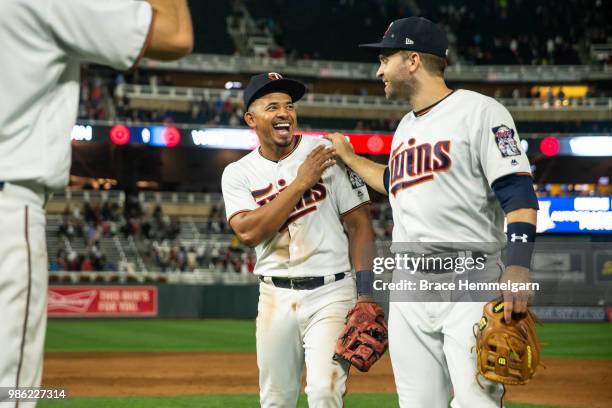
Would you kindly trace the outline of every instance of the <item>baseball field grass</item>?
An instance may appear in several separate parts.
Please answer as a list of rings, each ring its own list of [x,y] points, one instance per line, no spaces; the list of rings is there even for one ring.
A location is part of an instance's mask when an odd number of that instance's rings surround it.
[[[44,408],[106,408],[110,407],[115,408],[191,408],[195,407],[216,408],[251,408],[259,406],[259,401],[256,395],[209,395],[207,396],[148,397],[90,397],[72,398],[59,402],[54,401],[41,403],[37,406]],[[345,408],[398,407],[395,394],[349,394],[345,399]],[[516,404],[506,403],[506,408],[562,408],[556,406],[544,405]],[[302,396],[298,404],[298,408],[307,408],[306,397]]]
[[[48,325],[46,347],[47,352],[93,351],[185,352],[255,352],[255,325],[254,321],[232,320],[51,320]],[[574,323],[546,323],[539,327],[539,333],[543,347],[544,356],[576,358],[612,358],[612,324]]]
[[[225,320],[50,320],[48,327],[46,349],[47,353],[86,352],[152,352],[194,352],[255,353],[255,325],[253,321]],[[612,324],[568,323],[545,323],[539,330],[545,356],[554,357],[588,359],[612,359]],[[255,407],[259,405],[257,394],[208,394],[203,395],[116,397],[71,397],[63,401],[46,401],[39,403],[39,407],[75,408],[80,407],[95,408],[212,407]],[[368,407],[397,407],[397,396],[392,393],[348,393],[345,406],[352,408]],[[557,405],[538,405],[507,403],[506,408],[557,408]],[[307,407],[306,398],[302,394],[298,407]]]

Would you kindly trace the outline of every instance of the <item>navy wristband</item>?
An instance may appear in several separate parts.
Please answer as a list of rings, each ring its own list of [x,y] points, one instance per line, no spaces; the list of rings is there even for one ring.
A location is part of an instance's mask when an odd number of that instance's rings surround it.
[[[388,166],[384,169],[383,180],[384,187],[388,194],[389,191],[390,185],[390,171]]]
[[[507,238],[508,242],[506,250],[506,265],[510,266],[511,265],[521,266],[530,269],[536,233],[536,226],[530,223],[522,222],[514,222],[507,225]]]
[[[373,285],[374,275],[373,271],[369,270],[363,270],[356,273],[356,281],[357,295],[360,296],[365,295],[369,296],[373,296]]]

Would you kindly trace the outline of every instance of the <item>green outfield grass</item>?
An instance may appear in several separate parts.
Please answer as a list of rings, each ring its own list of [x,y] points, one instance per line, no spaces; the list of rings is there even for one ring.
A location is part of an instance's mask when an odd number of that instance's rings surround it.
[[[255,352],[255,325],[253,321],[233,320],[50,320],[48,325],[46,350],[50,352],[85,351],[119,351],[172,352],[176,351],[191,352]],[[612,358],[612,324],[598,323],[545,323],[539,330],[545,356],[584,358]]]
[[[201,352],[255,352],[255,325],[253,321],[231,320],[50,320],[48,326],[46,352],[90,351]],[[207,395],[201,396],[145,397],[81,397],[69,398],[63,401],[42,401],[38,406],[42,408],[178,408],[187,407],[226,408],[251,408],[259,405],[257,395]],[[547,323],[539,329],[545,355],[550,356],[576,358],[612,358],[612,324],[570,323]],[[398,407],[396,394],[347,394],[346,406],[350,408],[376,408]],[[507,408],[560,408],[552,406],[506,403]],[[302,394],[298,408],[307,408],[306,398]]]
[[[255,325],[253,321],[237,320],[49,320],[47,332],[46,351],[127,351],[160,352],[255,352]]]
[[[211,408],[250,408],[259,406],[258,396],[254,395],[211,395],[205,396],[149,397],[92,397],[70,398],[64,401],[45,401],[38,404],[39,408],[120,408],[187,408],[200,407]],[[398,407],[396,394],[348,394],[345,400],[345,407],[350,408],[385,408]],[[505,403],[506,408],[560,408],[556,406]],[[298,404],[298,408],[307,408],[306,398],[302,396]]]

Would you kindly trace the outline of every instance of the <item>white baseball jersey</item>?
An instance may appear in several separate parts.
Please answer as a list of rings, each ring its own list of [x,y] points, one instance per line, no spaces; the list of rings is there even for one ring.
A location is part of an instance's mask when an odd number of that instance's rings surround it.
[[[88,62],[108,65],[121,70],[130,68],[137,62],[149,34],[153,14],[151,6],[146,1],[124,0],[1,0],[0,5],[0,36],[2,40],[0,91],[0,181],[33,181],[51,188],[61,188],[67,184],[71,161],[70,134],[77,117],[80,62]]]
[[[474,242],[503,244],[506,240],[503,228],[504,214],[490,186],[496,180],[503,176],[514,173],[530,173],[530,164],[522,149],[513,119],[508,111],[494,99],[472,91],[457,90],[430,108],[420,112],[411,112],[404,116],[394,135],[389,162],[390,177],[389,196],[394,218],[393,242]]]
[[[349,169],[339,163],[324,172],[321,180],[306,192],[291,214],[284,227],[276,234],[256,247],[257,261],[254,273],[262,276],[296,277],[321,276],[350,271],[351,267],[348,249],[348,239],[344,231],[341,216],[370,201],[364,181]],[[227,165],[222,177],[222,188],[228,222],[238,212],[254,210],[274,199],[278,193],[295,179],[298,169],[312,150],[320,144],[329,145],[327,141],[312,137],[300,137],[294,150],[285,157],[277,162],[264,158],[257,149],[236,162]]]

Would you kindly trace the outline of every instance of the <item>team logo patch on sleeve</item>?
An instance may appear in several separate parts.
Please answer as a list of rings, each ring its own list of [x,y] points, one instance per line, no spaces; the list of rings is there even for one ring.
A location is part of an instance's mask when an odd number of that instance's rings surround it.
[[[515,131],[511,128],[503,124],[492,128],[494,134],[496,139],[497,145],[503,157],[517,156],[521,154],[521,151],[515,138],[514,137]]]
[[[353,189],[357,189],[364,186],[365,184],[362,178],[356,173],[351,169],[347,167],[346,171]]]

